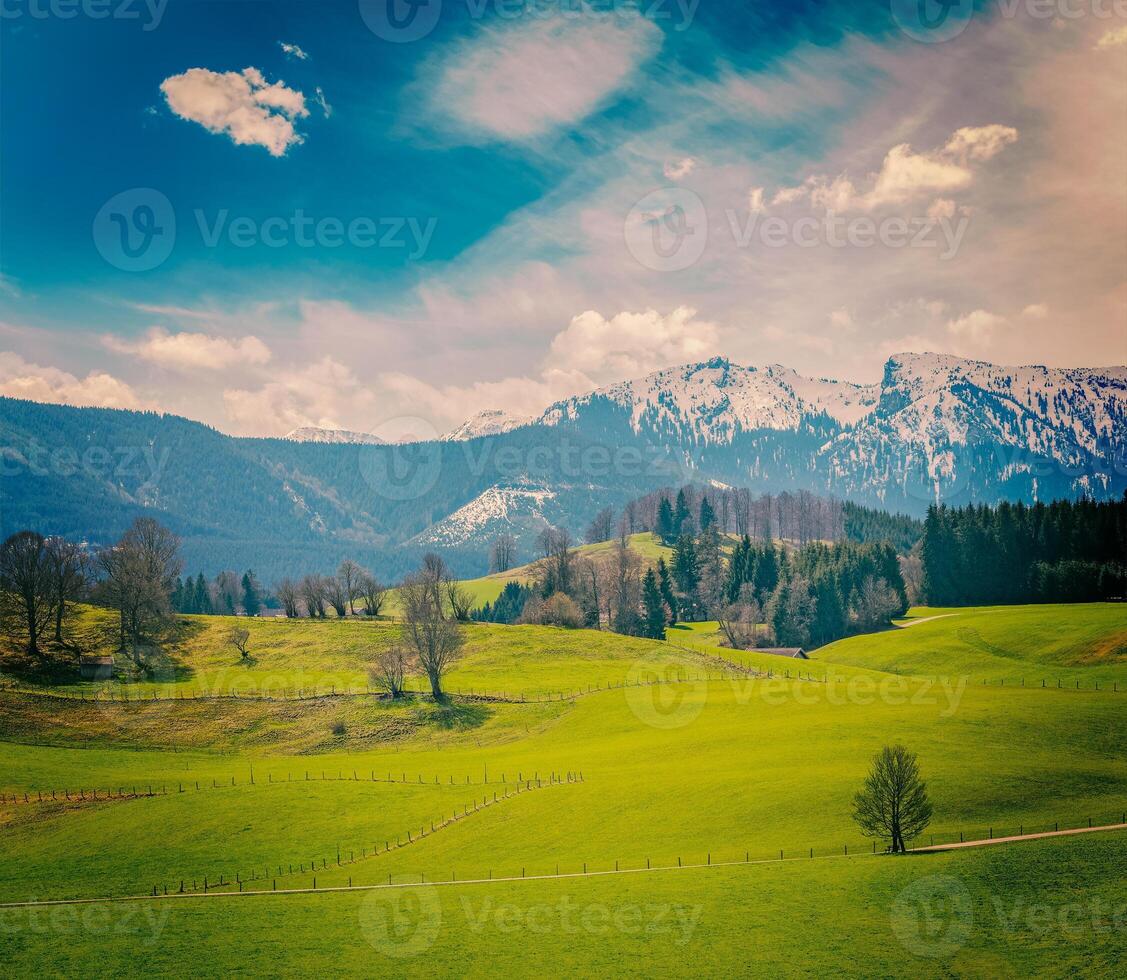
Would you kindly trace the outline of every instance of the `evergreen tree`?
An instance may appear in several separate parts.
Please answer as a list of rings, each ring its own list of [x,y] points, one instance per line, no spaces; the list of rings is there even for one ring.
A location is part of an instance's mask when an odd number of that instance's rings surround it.
[[[658,509],[655,532],[663,544],[668,545],[675,541],[673,509],[667,497],[662,497]]]
[[[672,538],[678,539],[691,531],[686,525],[690,518],[690,513],[684,487],[678,491],[673,517],[672,530]]]
[[[672,576],[677,589],[678,604],[680,617],[691,621],[696,619],[699,611],[698,590],[700,583],[700,569],[694,540],[689,534],[683,534],[677,539],[672,558]]]
[[[246,616],[257,616],[261,610],[262,605],[259,588],[252,570],[248,570],[242,578],[243,600],[243,608]]]
[[[679,610],[668,568],[663,557],[659,557],[657,566],[658,574],[658,587],[668,611],[668,625],[672,626],[678,622]]]
[[[213,613],[211,597],[207,583],[204,578],[201,571],[197,577],[194,589],[194,611],[199,614],[205,615],[209,615]]]
[[[714,510],[707,497],[702,497],[699,516],[699,530],[702,533],[714,527],[716,521]]]
[[[644,623],[643,627],[646,637],[665,640],[665,621],[666,617],[665,606],[655,577],[653,568],[649,568],[646,573],[643,585]]]

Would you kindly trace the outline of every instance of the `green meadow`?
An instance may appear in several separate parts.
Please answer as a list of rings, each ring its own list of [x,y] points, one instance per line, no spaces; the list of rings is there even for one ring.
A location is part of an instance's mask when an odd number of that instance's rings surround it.
[[[367,662],[398,630],[394,623],[250,621],[252,663],[242,663],[223,638],[232,621],[189,618],[156,677],[103,684],[70,680],[48,697],[46,684],[8,675],[19,689],[0,691],[0,903],[149,895],[140,902],[2,909],[6,967],[52,974],[111,970],[129,962],[195,975],[268,969],[284,976],[330,968],[349,975],[573,971],[695,975],[848,973],[859,976],[1015,976],[1110,972],[1127,957],[1127,830],[892,858],[861,837],[850,817],[851,800],[876,750],[898,740],[918,752],[936,812],[921,844],[1121,822],[1127,808],[1127,692],[1124,677],[1127,605],[1102,605],[911,611],[912,626],[837,642],[800,661],[721,648],[714,623],[673,631],[667,643],[539,627],[472,626],[445,705],[417,693],[397,704],[366,694]],[[1058,674],[1072,684],[1039,686]]]

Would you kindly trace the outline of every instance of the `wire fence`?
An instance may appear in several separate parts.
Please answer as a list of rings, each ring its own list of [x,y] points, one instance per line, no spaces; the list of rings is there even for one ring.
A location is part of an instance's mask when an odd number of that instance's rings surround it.
[[[150,798],[219,789],[279,786],[298,786],[328,782],[367,783],[432,787],[475,786],[529,787],[534,784],[539,787],[546,778],[549,784],[565,782],[583,782],[583,774],[579,770],[562,773],[551,770],[543,778],[537,769],[527,778],[523,770],[517,770],[515,781],[507,771],[491,778],[487,770],[478,778],[468,774],[456,778],[452,773],[445,779],[414,774],[411,779],[406,772],[379,774],[373,769],[364,777],[355,769],[348,775],[339,768],[334,776],[328,769],[299,771],[296,780],[292,772],[287,772],[284,779],[275,777],[273,771],[267,772],[265,780],[252,771],[239,782],[238,776],[171,782],[130,782],[128,790],[124,785],[114,789],[89,788],[50,790],[33,789],[17,793],[0,793],[0,804],[20,805],[85,802],[107,802]]]

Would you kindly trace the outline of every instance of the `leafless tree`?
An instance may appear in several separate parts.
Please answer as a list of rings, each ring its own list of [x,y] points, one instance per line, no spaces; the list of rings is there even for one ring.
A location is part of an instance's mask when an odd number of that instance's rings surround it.
[[[99,562],[106,576],[105,591],[119,613],[121,649],[130,648],[134,662],[141,666],[139,645],[171,617],[170,596],[174,580],[182,571],[182,563],[178,555],[180,538],[152,518],[142,517],[137,519],[116,545],[100,553]]]
[[[63,644],[63,624],[71,605],[85,596],[89,581],[89,555],[81,545],[55,536],[47,541],[48,553],[55,596],[55,642]]]
[[[901,574],[904,581],[910,606],[921,604],[923,595],[924,581],[923,562],[919,550],[914,548],[908,555],[900,557],[899,562]]]
[[[378,617],[387,595],[387,588],[376,580],[372,574],[365,573],[360,582],[360,594],[363,599],[365,616]]]
[[[223,614],[237,615],[242,603],[242,588],[240,578],[233,570],[223,570],[217,574],[214,585],[215,597],[215,612]]]
[[[327,585],[324,577],[316,574],[311,574],[303,577],[298,587],[298,592],[307,614],[311,618],[325,618],[325,607],[327,600]]]
[[[355,616],[354,602],[361,594],[361,584],[366,574],[365,570],[353,560],[346,559],[340,565],[336,576],[342,587],[348,606],[349,613]]]
[[[763,621],[761,607],[748,595],[750,588],[745,586],[745,594],[741,595],[740,601],[723,607],[719,612],[718,623],[730,647],[739,650],[749,649],[757,646],[760,625]]]
[[[373,686],[386,692],[392,699],[399,698],[405,691],[405,681],[410,665],[411,659],[403,646],[396,644],[389,648],[378,652],[369,671],[369,677]]]
[[[601,510],[595,517],[588,526],[585,533],[585,539],[587,543],[596,543],[610,540],[614,534],[614,511],[608,507]]]
[[[850,614],[856,629],[862,632],[869,632],[888,627],[891,619],[901,608],[899,597],[883,578],[866,576],[859,587],[851,605]]]
[[[298,587],[290,578],[285,578],[276,585],[274,591],[284,610],[287,618],[299,618],[300,612]]]
[[[324,578],[325,597],[336,613],[339,618],[344,618],[348,611],[348,599],[344,583],[337,575]]]
[[[7,538],[0,547],[0,616],[5,632],[10,636],[26,639],[28,653],[41,659],[44,655],[40,644],[56,613],[57,594],[49,546],[44,536],[32,531],[21,531]]]
[[[503,573],[515,566],[516,562],[516,549],[517,545],[516,538],[511,534],[502,534],[496,538],[492,545],[490,559],[490,570],[494,573]]]
[[[473,602],[473,595],[456,580],[451,578],[445,582],[445,595],[450,614],[455,619],[462,622],[469,621]]]
[[[247,659],[249,655],[247,649],[250,633],[246,628],[240,627],[234,627],[228,635],[228,643],[236,648],[239,652],[242,659]]]
[[[432,562],[429,567],[425,562],[423,570],[407,578],[400,588],[399,593],[404,618],[403,637],[413,655],[428,678],[433,696],[442,700],[442,677],[457,657],[464,642],[462,627],[456,620],[446,615],[443,585],[444,563],[441,569]]]

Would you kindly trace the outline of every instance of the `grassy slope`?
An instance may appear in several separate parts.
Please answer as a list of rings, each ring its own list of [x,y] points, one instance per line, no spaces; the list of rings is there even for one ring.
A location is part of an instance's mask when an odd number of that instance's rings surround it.
[[[249,716],[242,701],[201,720],[190,703],[103,705],[57,703],[33,727],[74,732],[79,714],[93,739],[84,751],[0,743],[0,787],[6,792],[78,785],[189,784],[183,795],[72,807],[0,805],[0,898],[138,891],[160,882],[240,872],[358,849],[500,791],[500,774],[583,771],[584,780],[504,800],[402,850],[319,873],[319,884],[381,881],[390,873],[442,877],[562,870],[638,864],[742,857],[865,849],[849,818],[849,802],[873,750],[900,739],[919,751],[936,806],[934,830],[940,836],[1041,824],[1118,818],[1127,799],[1124,705],[1114,694],[938,684],[842,665],[836,686],[793,680],[725,680],[612,690],[552,704],[489,704],[489,717],[401,721],[420,706],[387,709],[344,699],[302,703],[293,717]],[[1028,973],[1114,955],[1106,937],[1059,932],[1014,944],[987,920],[994,895],[1064,902],[1077,895],[1124,895],[1124,837],[926,859],[817,862],[662,876],[496,886],[497,902],[551,904],[564,895],[603,906],[688,902],[702,909],[699,930],[682,950],[661,936],[644,943],[628,932],[502,931],[465,913],[466,889],[443,892],[444,927],[426,956],[407,962],[407,969],[534,972],[548,953],[576,970],[717,972],[736,961],[766,973],[826,969],[851,957],[857,973]],[[403,965],[372,950],[358,896],[313,896],[270,906],[244,904],[179,907],[152,963],[208,945],[219,963],[251,970],[245,936],[284,973],[317,967],[328,949],[350,971],[391,972]],[[581,668],[602,682],[672,669],[662,653],[692,670],[693,655],[637,640],[502,627],[464,669],[501,682],[573,676]],[[984,920],[983,930],[948,960],[915,959],[890,936],[888,907],[905,882],[936,867],[966,880]],[[51,931],[18,936],[14,955],[62,969],[113,961],[129,948],[116,939],[75,943]],[[1073,649],[1117,627],[1107,607],[1068,607],[1060,624],[1061,649]],[[341,638],[372,624],[285,624],[302,653],[331,669],[333,650],[306,629]],[[189,743],[226,745],[233,755],[146,751],[174,731]],[[958,673],[957,648],[941,646],[927,663],[933,672]],[[6,695],[4,725],[27,724],[27,709]],[[1055,886],[1049,877],[1061,854],[1084,855]],[[347,733],[334,743],[335,711],[373,712],[347,719]],[[364,782],[371,772],[406,776],[407,785]],[[381,717],[405,728],[361,738]],[[886,635],[902,641],[953,618]],[[305,770],[328,772],[328,782],[304,784]]]
[[[913,609],[905,622],[941,617],[902,629],[841,640],[817,651],[817,659],[842,664],[863,665],[897,673],[927,674],[942,671],[1018,683],[1023,676],[1028,684],[1084,681],[1118,682],[1121,689],[1127,688],[1127,603],[983,607],[955,609]]]
[[[95,956],[100,973],[130,973],[143,961],[146,970],[196,976],[267,971],[275,975],[539,976],[564,974],[650,976],[810,975],[947,977],[1104,976],[1117,974],[1127,953],[1127,935],[1107,912],[1127,902],[1123,838],[1102,836],[924,858],[802,862],[628,876],[264,898],[68,910],[55,918],[10,912],[4,962],[17,974],[43,971],[45,963],[67,975],[87,972]],[[230,943],[215,940],[238,931]]]

